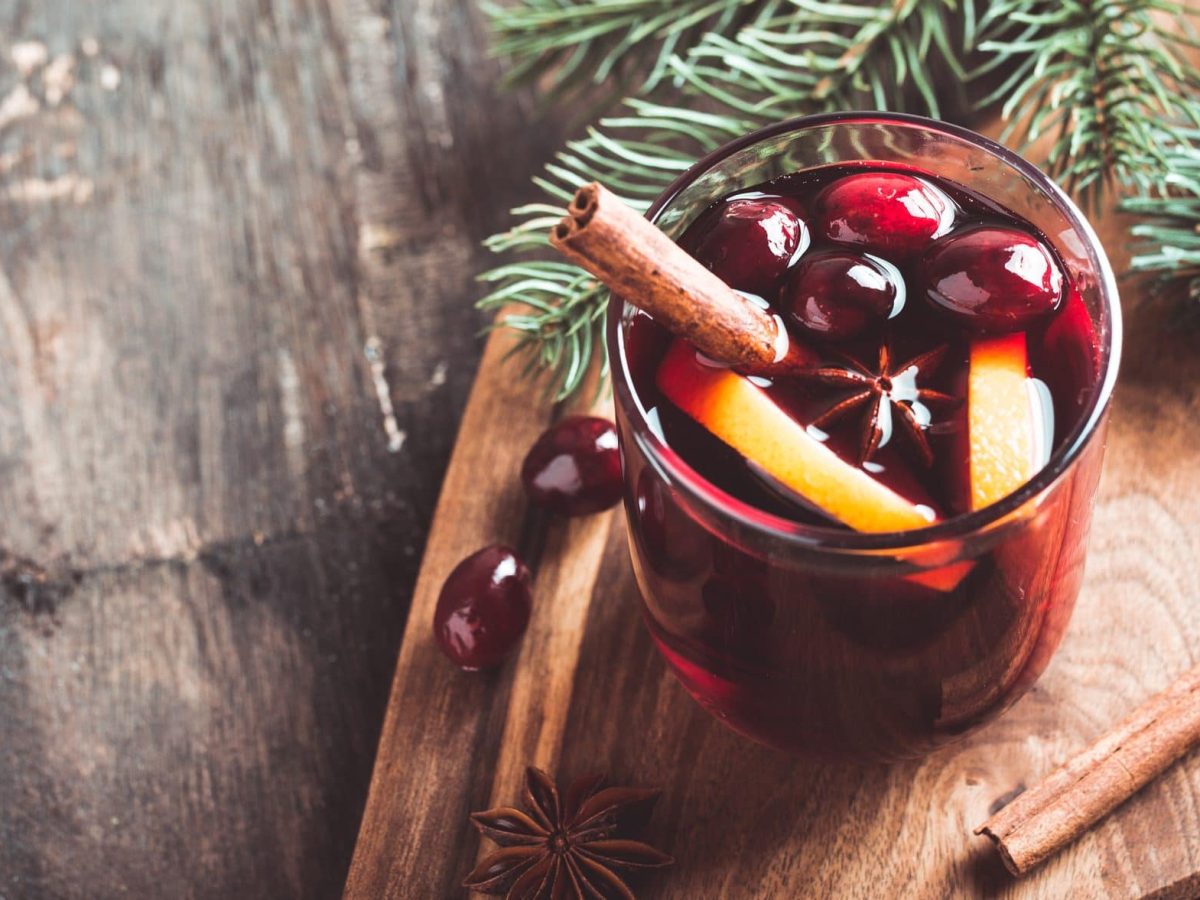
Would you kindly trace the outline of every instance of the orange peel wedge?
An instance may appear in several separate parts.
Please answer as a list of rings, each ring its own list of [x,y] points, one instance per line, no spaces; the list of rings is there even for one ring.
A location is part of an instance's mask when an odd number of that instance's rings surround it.
[[[1029,377],[1026,338],[1023,332],[998,337],[978,339],[970,342],[967,411],[970,501],[972,511],[981,509],[1004,498],[1027,482],[1044,463],[1046,439],[1045,428],[1039,416],[1034,383]]]
[[[734,371],[705,363],[686,342],[676,339],[658,368],[657,386],[668,399],[707,430],[765,471],[768,475],[834,519],[862,532],[890,532],[921,528],[936,522],[936,514],[930,505],[902,496],[867,472],[841,458],[778,405],[765,390]]]

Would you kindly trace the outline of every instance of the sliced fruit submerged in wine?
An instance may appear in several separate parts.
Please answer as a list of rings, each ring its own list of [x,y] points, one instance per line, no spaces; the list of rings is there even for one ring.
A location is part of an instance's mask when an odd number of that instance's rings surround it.
[[[1029,377],[1026,334],[1017,333],[1000,337],[978,339],[971,341],[968,380],[968,464],[970,483],[970,505],[972,509],[982,509],[1010,494],[1030,479],[1048,460],[1053,428],[1052,407],[1041,383]]]
[[[658,387],[669,400],[776,481],[834,519],[862,531],[896,531],[930,525],[937,517],[927,498],[914,490],[915,496],[905,496],[882,483],[865,470],[846,461],[810,433],[758,385],[728,369],[704,361],[686,342],[676,339],[659,368]]]

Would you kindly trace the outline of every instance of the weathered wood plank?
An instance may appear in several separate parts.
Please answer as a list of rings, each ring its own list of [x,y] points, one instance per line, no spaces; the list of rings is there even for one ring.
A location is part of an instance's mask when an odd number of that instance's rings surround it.
[[[0,557],[0,898],[145,896],[226,897],[330,896],[345,877],[422,538],[480,347],[472,277],[485,261],[478,241],[495,227],[555,129],[531,129],[520,97],[495,95],[496,67],[487,61],[475,2],[435,0],[183,0],[167,4],[0,0]]]

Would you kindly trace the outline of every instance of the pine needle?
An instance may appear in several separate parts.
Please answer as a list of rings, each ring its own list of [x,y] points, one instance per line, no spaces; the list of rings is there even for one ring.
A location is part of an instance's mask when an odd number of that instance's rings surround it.
[[[1147,192],[1162,184],[1171,169],[1166,147],[1179,143],[1181,127],[1200,126],[1200,75],[1178,53],[1190,43],[1184,4],[1159,0],[1061,0],[1053,4],[1038,4],[1025,0],[998,0],[990,5],[982,28],[993,32],[1016,25],[1028,27],[1015,38],[994,37],[983,41],[980,50],[999,58],[1024,59],[984,102],[1004,99],[1003,114],[1010,124],[1002,138],[1026,147],[1044,134],[1054,135],[1045,162],[1048,171],[1088,207],[1095,208],[1104,192],[1125,189]],[[1167,32],[1158,23],[1166,17],[1175,17],[1173,29]]]
[[[493,30],[493,52],[514,61],[506,79],[510,83],[533,81],[552,71],[556,90],[560,95],[587,85],[602,85],[611,79],[628,82],[635,92],[653,90],[661,82],[670,55],[687,49],[704,34],[734,29],[747,18],[747,9],[756,5],[755,0],[521,0],[512,4],[482,3]]]
[[[1181,134],[1183,141],[1166,150],[1166,158],[1171,171],[1165,182],[1157,191],[1126,199],[1121,205],[1122,210],[1144,218],[1131,229],[1138,242],[1132,264],[1132,271],[1157,274],[1160,288],[1184,285],[1186,295],[1193,305],[1200,302],[1200,131],[1188,130]]]

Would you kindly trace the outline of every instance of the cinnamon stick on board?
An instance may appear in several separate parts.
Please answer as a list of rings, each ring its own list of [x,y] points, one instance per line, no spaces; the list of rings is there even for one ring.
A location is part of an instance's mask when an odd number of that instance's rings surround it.
[[[670,331],[684,338],[707,356],[750,373],[776,373],[800,364],[798,348],[790,344],[783,321],[730,287],[619,198],[596,182],[580,187],[567,209],[567,215],[551,230],[550,243],[568,259],[591,273],[619,296],[648,313]]]
[[[1006,868],[1015,875],[1024,874],[1077,838],[1084,831],[1132,795],[1192,748],[1200,745],[1200,665],[1140,707],[1116,727],[1033,788],[1022,793],[975,831],[994,840]]]

